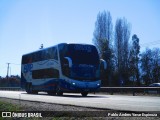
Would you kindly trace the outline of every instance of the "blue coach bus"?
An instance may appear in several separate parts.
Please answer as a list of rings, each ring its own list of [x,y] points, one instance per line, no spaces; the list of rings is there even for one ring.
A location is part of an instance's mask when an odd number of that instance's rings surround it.
[[[39,50],[22,56],[21,75],[21,87],[26,90],[27,93],[32,94],[36,94],[41,91],[46,92],[51,95],[63,95],[64,92],[80,93],[83,95],[81,96],[86,96],[90,92],[95,92],[99,89],[101,85],[100,74],[100,70],[102,69],[106,69],[106,62],[101,59],[100,61],[99,56],[96,47],[92,45],[84,44],[72,44],[62,43],[48,48],[42,49]]]

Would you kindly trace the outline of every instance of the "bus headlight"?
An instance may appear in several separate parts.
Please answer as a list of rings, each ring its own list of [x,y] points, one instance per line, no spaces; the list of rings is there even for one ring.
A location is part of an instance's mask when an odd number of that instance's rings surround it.
[[[100,84],[97,84],[98,87]]]
[[[74,85],[75,85],[75,83],[71,83]]]

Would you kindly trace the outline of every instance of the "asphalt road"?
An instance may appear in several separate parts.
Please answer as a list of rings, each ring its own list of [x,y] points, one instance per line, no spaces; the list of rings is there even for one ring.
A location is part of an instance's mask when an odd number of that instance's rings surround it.
[[[82,97],[81,94],[65,94],[62,96],[51,96],[45,93],[41,92],[38,95],[28,94],[26,92],[22,91],[0,91],[0,97],[12,98],[17,99],[33,101],[45,102],[48,103],[53,103],[69,105],[80,106],[96,108],[111,109],[115,110],[130,111],[138,111],[136,112],[145,111],[159,111],[160,113],[160,97],[146,96],[138,96],[112,95],[103,95],[99,94],[95,95],[94,94],[90,94],[86,97]]]

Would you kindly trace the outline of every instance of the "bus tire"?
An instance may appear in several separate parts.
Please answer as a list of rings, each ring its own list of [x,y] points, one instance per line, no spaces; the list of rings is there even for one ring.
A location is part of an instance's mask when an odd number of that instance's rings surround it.
[[[48,93],[47,91],[48,95],[56,95],[56,92],[54,92],[48,91]]]
[[[27,88],[26,92],[29,94],[38,94],[38,91],[34,90],[33,91],[33,87],[31,83],[29,83],[27,84]]]
[[[81,93],[83,97],[86,97],[88,94],[88,92],[83,92]]]
[[[27,83],[26,87],[26,91],[28,94],[32,94],[32,87],[31,83]]]
[[[57,96],[62,96],[63,94],[63,93],[60,88],[58,85],[56,90]]]
[[[38,94],[38,91],[34,91],[36,90],[32,91],[33,94]]]
[[[32,94],[33,93],[33,89],[31,83],[29,86],[29,94]]]

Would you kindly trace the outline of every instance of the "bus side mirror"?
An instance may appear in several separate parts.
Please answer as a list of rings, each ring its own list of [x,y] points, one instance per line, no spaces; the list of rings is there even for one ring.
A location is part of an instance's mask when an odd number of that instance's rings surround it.
[[[100,66],[102,70],[106,70],[107,68],[107,64],[105,60],[101,59],[100,60]]]
[[[70,69],[72,66],[72,59],[69,57],[63,57],[68,61],[68,65],[66,66],[69,66]]]

